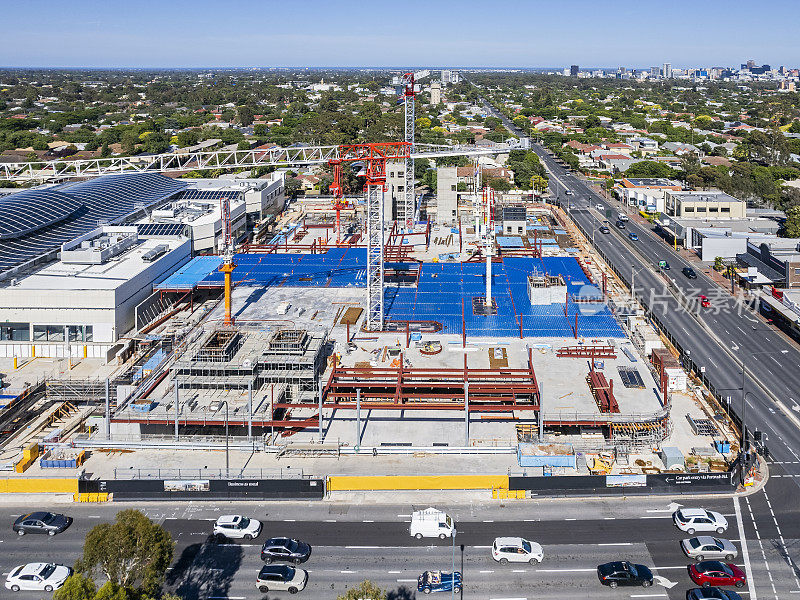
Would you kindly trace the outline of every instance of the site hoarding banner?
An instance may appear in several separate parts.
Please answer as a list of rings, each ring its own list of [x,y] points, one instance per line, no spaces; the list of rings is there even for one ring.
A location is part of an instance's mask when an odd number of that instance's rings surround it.
[[[647,484],[647,475],[632,475],[606,475],[606,487],[645,487]]]
[[[728,493],[735,491],[738,481],[737,470],[718,473],[665,473],[641,475],[573,476],[529,477],[509,477],[509,490],[528,490],[534,495],[558,495],[562,496],[599,494],[618,495],[661,493],[692,493],[698,491]]]
[[[321,499],[325,496],[325,481],[321,478],[314,479],[241,479],[167,480],[155,479],[79,480],[79,491],[86,493],[111,493],[118,499],[258,499],[270,500]]]

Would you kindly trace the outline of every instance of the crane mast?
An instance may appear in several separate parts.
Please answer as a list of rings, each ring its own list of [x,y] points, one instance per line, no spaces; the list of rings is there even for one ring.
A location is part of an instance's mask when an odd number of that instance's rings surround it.
[[[413,153],[415,133],[415,83],[414,72],[403,75],[404,88],[405,130],[405,140],[410,146],[409,156],[404,161],[405,175],[403,195],[398,210],[398,220],[407,232],[412,232],[415,212],[414,179],[414,158],[410,155]]]

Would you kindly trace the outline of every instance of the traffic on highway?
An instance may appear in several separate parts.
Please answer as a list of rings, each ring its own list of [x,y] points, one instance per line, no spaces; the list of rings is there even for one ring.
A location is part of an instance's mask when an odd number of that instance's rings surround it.
[[[490,502],[464,506],[411,507],[386,505],[374,507],[322,504],[199,503],[188,507],[157,503],[140,507],[149,518],[163,525],[176,542],[174,560],[167,574],[166,587],[183,598],[208,600],[288,597],[333,598],[366,579],[403,598],[423,594],[457,594],[463,598],[687,598],[737,598],[732,592],[754,596],[770,586],[769,574],[783,595],[795,589],[791,576],[776,580],[780,573],[767,570],[754,559],[756,530],[741,509],[746,501],[727,498],[677,501],[644,498],[640,499],[584,499],[539,501],[501,508]],[[93,526],[113,519],[116,512],[128,507],[122,504],[68,507],[69,526],[57,535],[19,535],[9,526],[0,536],[0,563],[7,590],[19,590],[19,597],[40,597],[30,590],[57,589],[80,555],[83,538]],[[800,521],[786,522],[783,533],[788,537],[800,537]],[[0,512],[7,523],[14,523],[20,515],[6,506]],[[19,577],[32,573],[38,580],[25,587]],[[731,595],[713,595],[716,588]]]

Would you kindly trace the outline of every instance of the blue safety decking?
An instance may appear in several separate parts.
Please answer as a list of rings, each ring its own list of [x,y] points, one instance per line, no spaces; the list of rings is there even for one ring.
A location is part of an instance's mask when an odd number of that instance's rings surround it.
[[[519,336],[521,318],[524,336],[555,337],[572,337],[576,311],[578,315],[578,335],[584,337],[624,337],[622,330],[606,306],[569,303],[568,316],[564,316],[564,303],[531,306],[527,291],[527,277],[534,272],[563,275],[571,297],[596,297],[597,291],[590,284],[576,259],[571,257],[507,257],[492,266],[492,294],[497,307],[497,314],[490,316],[472,315],[472,298],[485,295],[485,263],[424,263],[420,265],[419,281],[416,287],[388,286],[385,291],[386,317],[392,321],[439,321],[447,333],[462,334],[462,300],[466,333],[470,336]],[[362,248],[336,248],[322,254],[240,254],[235,256],[236,268],[232,275],[233,283],[256,286],[365,288],[366,284],[366,251]],[[188,280],[188,274],[206,269],[206,276],[197,279],[197,287],[221,287],[224,275],[218,271],[219,261],[218,257],[200,257],[204,259],[217,258],[217,264],[203,261],[203,266],[192,267],[195,259],[173,277],[185,272],[184,279]],[[394,269],[404,265],[386,264]]]
[[[154,285],[154,290],[187,291],[194,289],[198,284],[212,272],[218,269],[222,263],[222,257],[218,256],[198,256],[193,259],[184,265],[177,271],[160,283]]]

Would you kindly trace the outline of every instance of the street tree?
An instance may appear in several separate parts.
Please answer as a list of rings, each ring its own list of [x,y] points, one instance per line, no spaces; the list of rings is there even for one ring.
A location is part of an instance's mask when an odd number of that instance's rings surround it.
[[[800,205],[796,205],[787,209],[786,212],[787,216],[784,227],[784,236],[790,238],[796,238],[800,237]]]
[[[386,596],[386,592],[369,580],[364,580],[357,586],[350,589],[344,594],[337,597],[337,600],[385,600]]]
[[[172,560],[174,548],[174,543],[169,533],[161,526],[153,522],[138,510],[130,509],[118,512],[114,523],[103,523],[94,527],[86,536],[82,558],[76,564],[76,571],[88,576],[102,576],[112,584],[130,589],[138,589],[147,593],[152,593],[158,589]]]

